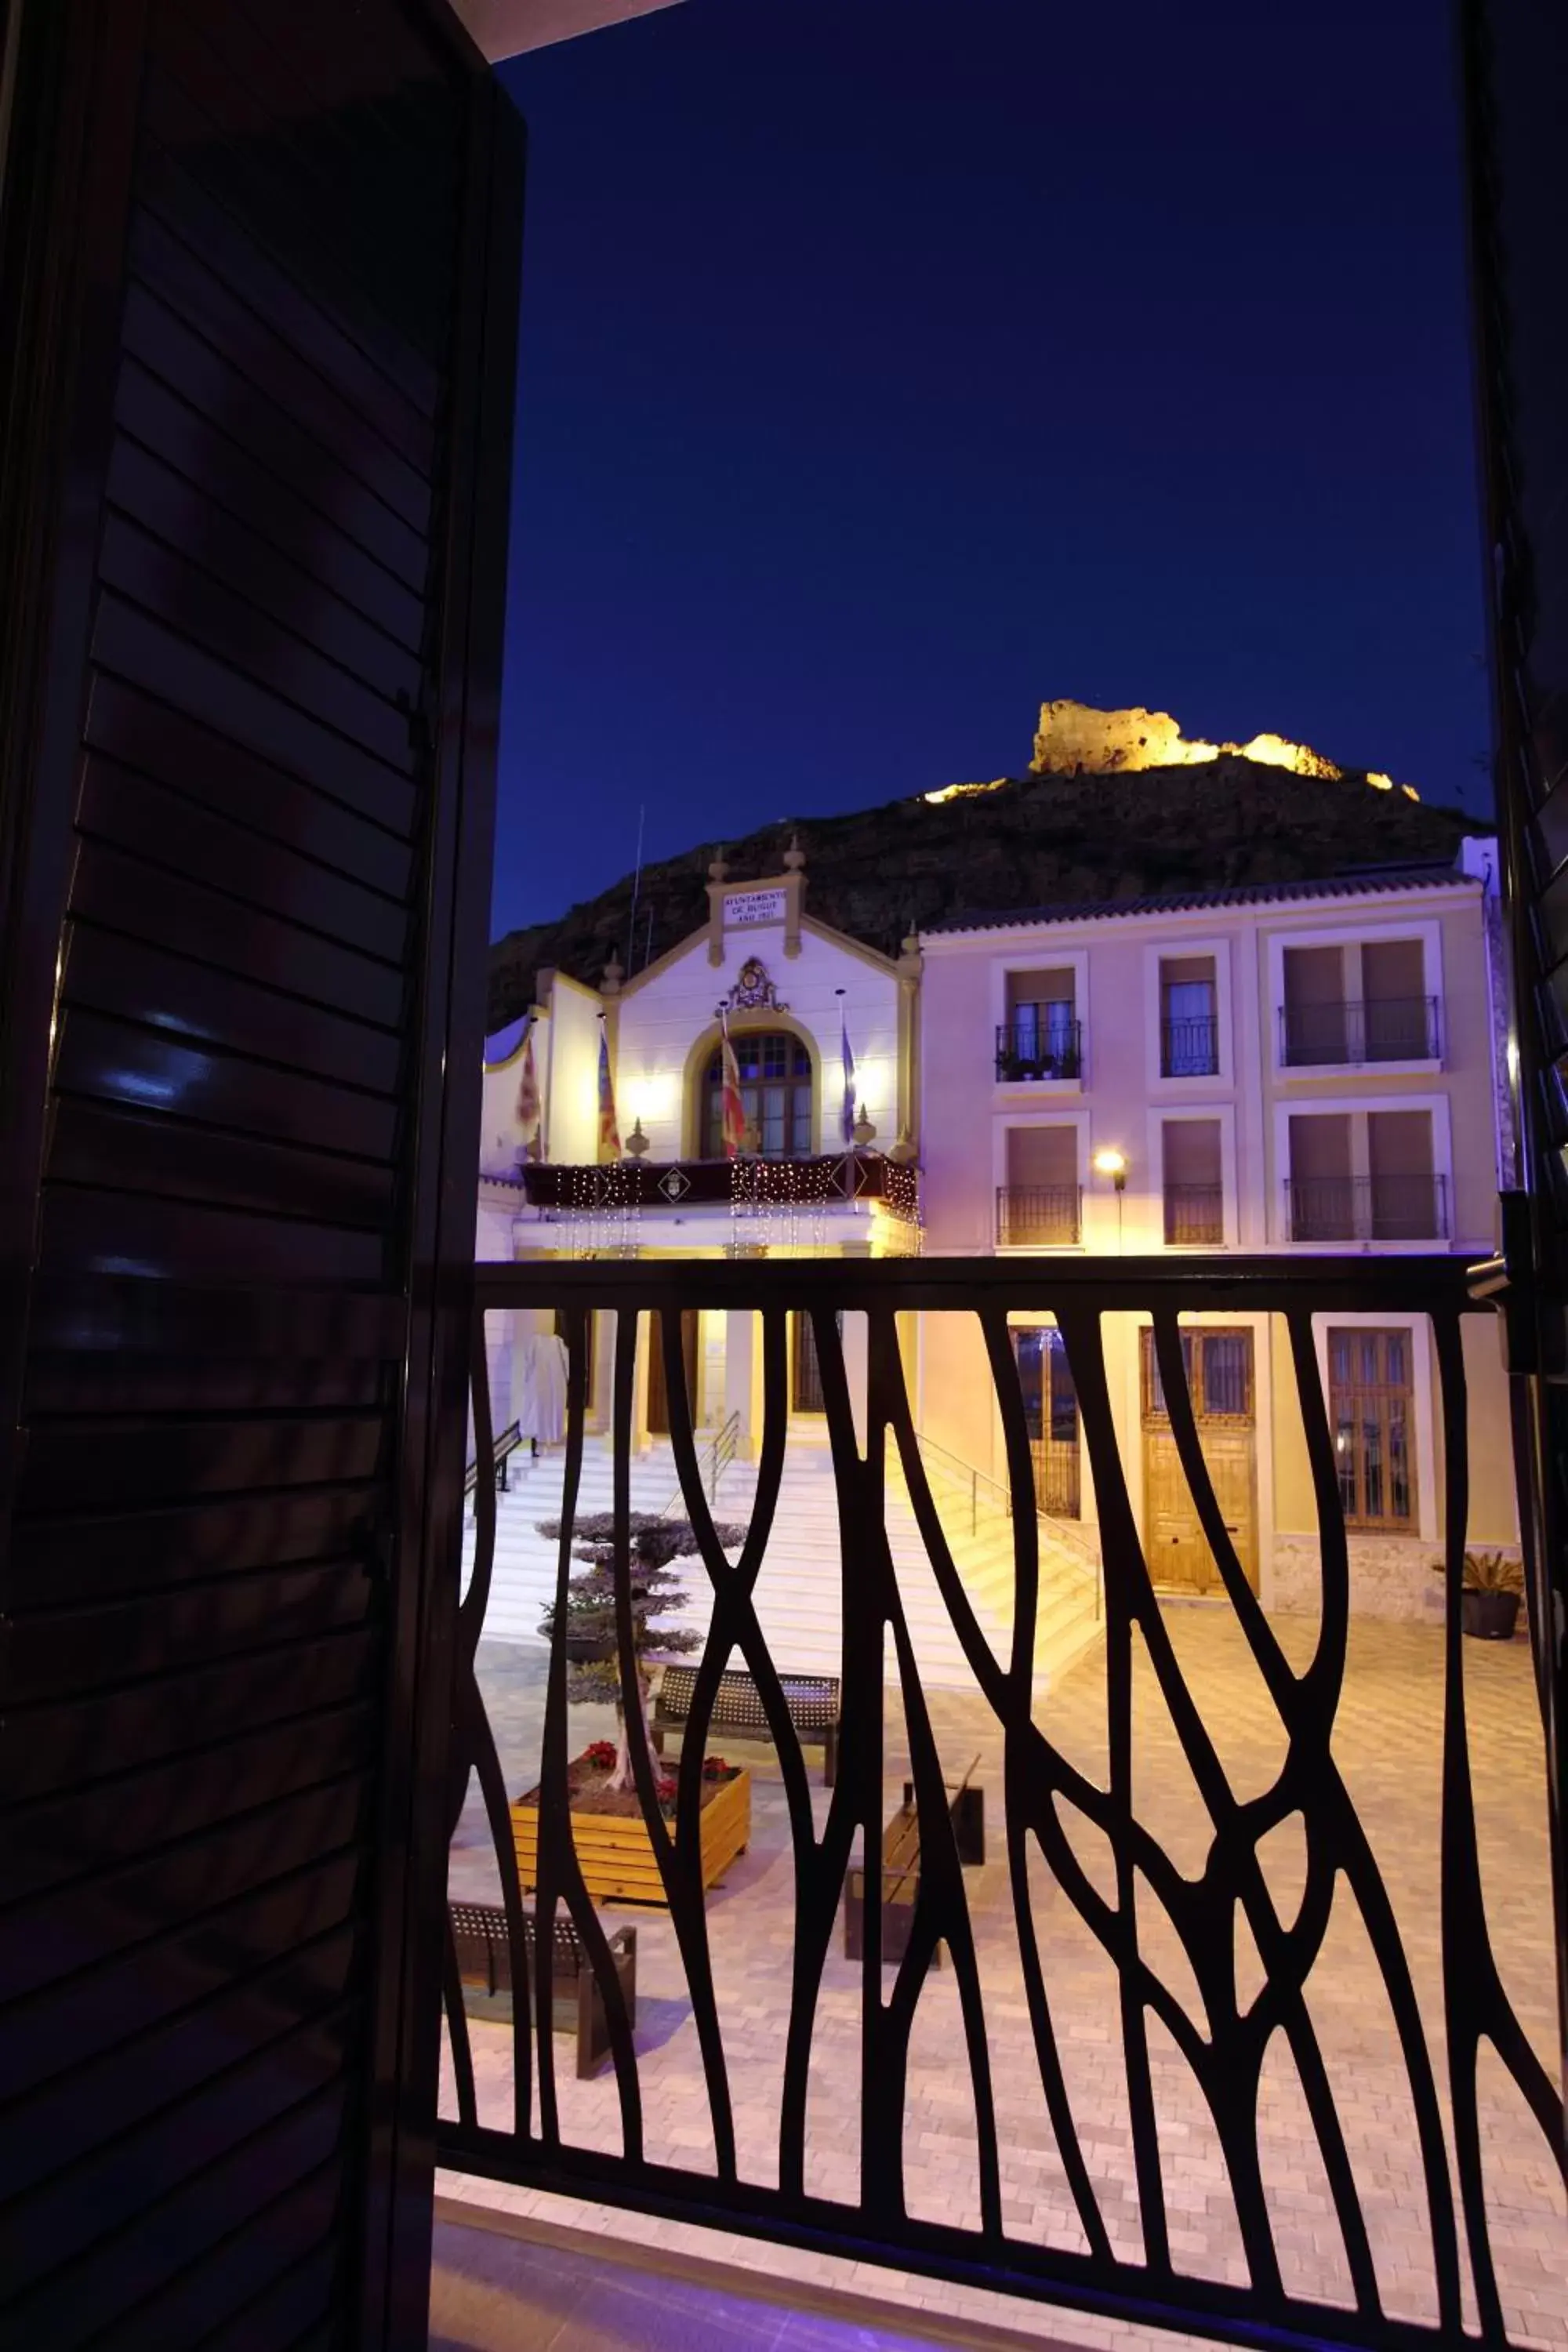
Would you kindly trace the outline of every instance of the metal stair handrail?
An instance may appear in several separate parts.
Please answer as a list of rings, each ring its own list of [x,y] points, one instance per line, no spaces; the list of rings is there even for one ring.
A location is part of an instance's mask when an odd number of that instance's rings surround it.
[[[930,1467],[969,1486],[972,1535],[976,1533],[982,1489],[997,1499],[994,1507],[1000,1516],[1013,1517],[1012,1487],[916,1431],[916,1444]],[[1071,1563],[1094,1580],[1097,1618],[1101,1607],[1101,1565],[1083,1533],[1041,1509],[1037,1500],[1036,1517],[1050,1537],[1071,1559]]]
[[[492,1468],[498,1471],[522,1443],[519,1422],[514,1421],[494,1442]],[[465,1471],[464,1492],[466,1497],[472,1496],[476,1489],[479,1465],[477,1454],[468,1465]]]
[[[716,1501],[719,1485],[725,1472],[734,1461],[739,1450],[741,1418],[737,1408],[730,1413],[717,1433],[699,1452],[699,1469],[710,1503]],[[679,1486],[658,1516],[667,1518],[684,1512],[684,1491]]]

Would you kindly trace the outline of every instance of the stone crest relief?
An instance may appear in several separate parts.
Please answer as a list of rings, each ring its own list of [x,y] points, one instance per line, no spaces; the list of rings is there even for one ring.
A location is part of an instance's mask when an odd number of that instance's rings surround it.
[[[723,1002],[721,1009],[727,1013],[764,1010],[783,1013],[788,1007],[781,1001],[762,961],[754,956],[743,963],[736,982]]]

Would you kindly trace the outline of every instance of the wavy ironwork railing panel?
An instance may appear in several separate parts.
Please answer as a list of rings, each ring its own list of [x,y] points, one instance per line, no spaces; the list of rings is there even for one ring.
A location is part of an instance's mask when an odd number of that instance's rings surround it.
[[[1486,2196],[1479,2053],[1492,2050],[1561,2168],[1563,2105],[1504,1986],[1487,1923],[1467,1713],[1460,1594],[1470,1507],[1462,1268],[1449,1259],[1350,1261],[705,1262],[481,1267],[472,1362],[477,1458],[491,1448],[484,1313],[554,1307],[568,1335],[568,1415],[537,1790],[536,1892],[527,1911],[498,1744],[481,1692],[478,1652],[495,1583],[498,1498],[489,1480],[475,1490],[472,1573],[460,1603],[448,1822],[454,1832],[477,1779],[512,1956],[510,2128],[480,2120],[481,2084],[452,1938],[443,1981],[452,2105],[437,2137],[443,2165],[1244,2344],[1388,2347],[1511,2344]],[[1440,1845],[1441,2016],[1425,2014],[1394,1900],[1336,1747],[1352,1635],[1351,1559],[1317,1344],[1321,1318],[1365,1312],[1426,1318],[1436,1375],[1445,1567]],[[648,2156],[642,2064],[622,1983],[573,1837],[566,1607],[588,1446],[588,1318],[605,1317],[616,1654],[634,1795],[670,1922],[712,2139],[711,2164]],[[1000,1748],[1005,1883],[1034,2069],[1082,2250],[1007,2226],[994,2035],[942,1749],[886,1507],[890,1445],[944,1620]],[[724,1672],[739,1662],[753,1682],[781,1780],[794,1924],[777,2028],[776,2181],[749,2178],[738,2138],[737,2084],[703,1884],[701,1774]],[[1275,1318],[1320,1528],[1318,1626],[1300,1666],[1249,1579],[1215,1489],[1189,1385],[1179,1318],[1244,1313]],[[1224,1596],[1219,1605],[1272,1707],[1284,1755],[1268,1785],[1241,1795],[1151,1571],[1113,1398],[1108,1318],[1149,1322],[1172,1444]],[[1009,1315],[1055,1318],[1076,1389],[1104,1558],[1105,1784],[1068,1753],[1037,1677],[1044,1567],[1033,1451]],[[759,1613],[758,1585],[779,1527],[790,1433],[788,1317],[809,1316],[818,1360],[839,1548],[841,1711],[837,1779],[818,1815],[795,1721]],[[1386,1997],[1423,2191],[1435,2309],[1428,2319],[1392,2310],[1314,1996],[1340,1905],[1353,1906]],[[662,1349],[675,1470],[709,1608],[675,1780],[672,1826],[637,1693],[633,1493],[639,1346]],[[1013,1563],[1009,1628],[994,1640],[945,1525],[914,1419],[900,1318],[949,1316],[978,1328],[996,1412]],[[1065,2060],[1081,2020],[1053,1979],[1030,1878],[1037,1863],[1116,1975],[1110,2019],[1124,2066],[1142,2261],[1117,2242]],[[696,1307],[760,1318],[761,1415],[753,1496],[742,1541],[715,1519],[682,1370],[680,1314]],[[952,1967],[960,2030],[945,2058],[973,2099],[977,2223],[911,2212],[905,2136],[917,2011],[941,1953]],[[1348,2303],[1304,2294],[1285,2271],[1264,2156],[1263,2082],[1277,2032],[1292,2058],[1346,2259]],[[832,1944],[851,1870],[867,1891],[858,1975],[858,2196],[839,2200],[808,2190],[810,2083]],[[1168,2210],[1152,2028],[1157,2023],[1189,2068],[1215,2128],[1247,2280],[1194,2274]],[[563,1913],[597,1990],[614,2073],[621,2147],[581,2147],[563,2130],[552,2033],[553,1924]],[[1152,1677],[1193,1778],[1208,1845],[1197,1874],[1179,1869],[1135,1801],[1138,1675]],[[906,1937],[884,1990],[882,1883],[889,1703],[901,1716],[920,1852]],[[1305,1830],[1305,1881],[1291,1917],[1270,1887],[1263,1841],[1297,1815]],[[1168,1919],[1202,2007],[1199,2022],[1140,1927],[1143,1901]],[[1109,1842],[1113,1887],[1095,1883],[1065,1824],[1074,1813]],[[1263,1972],[1244,1997],[1236,1961],[1243,1921]],[[853,1370],[847,1318],[865,1318]]]

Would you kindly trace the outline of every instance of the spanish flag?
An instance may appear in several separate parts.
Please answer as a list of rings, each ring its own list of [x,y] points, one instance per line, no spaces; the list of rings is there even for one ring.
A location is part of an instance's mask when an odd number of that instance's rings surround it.
[[[622,1157],[622,1146],[618,1129],[609,1058],[606,1032],[601,1020],[598,1075],[599,1122],[598,1143],[600,1161],[617,1160]]]
[[[516,1115],[526,1143],[531,1145],[538,1139],[542,1116],[541,1102],[537,1082],[531,1028],[525,1042]]]
[[[723,1142],[727,1158],[733,1160],[742,1151],[748,1124],[742,1095],[738,1066],[726,1021],[722,1024],[721,1055],[722,1092],[721,1101]]]

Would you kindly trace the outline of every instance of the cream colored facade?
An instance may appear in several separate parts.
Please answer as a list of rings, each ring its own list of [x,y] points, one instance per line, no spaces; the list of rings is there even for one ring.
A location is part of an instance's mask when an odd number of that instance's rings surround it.
[[[1479,1259],[1494,1248],[1501,1114],[1492,844],[1467,844],[1463,871],[1208,898],[1180,905],[1058,912],[1033,919],[980,918],[922,936],[922,1085],[932,1106],[922,1160],[926,1250],[945,1254],[1305,1255],[1440,1250]],[[1247,1387],[1244,1412],[1216,1414],[1213,1431],[1249,1565],[1267,1606],[1316,1606],[1316,1511],[1288,1341],[1278,1318],[1206,1318],[1204,1328],[1247,1335],[1215,1353],[1216,1374]],[[1358,1495],[1384,1507],[1352,1533],[1352,1606],[1379,1615],[1436,1615],[1441,1448],[1425,1320],[1374,1316],[1331,1318],[1316,1330],[1320,1368],[1331,1400],[1330,1365],[1391,1368],[1375,1335],[1396,1329],[1392,1367],[1410,1391],[1400,1415],[1407,1456],[1395,1497],[1382,1423]],[[1169,1441],[1150,1396],[1142,1317],[1106,1318],[1108,1371],[1123,1466],[1152,1567],[1179,1589],[1213,1578],[1205,1548],[1170,1504]],[[923,1318],[920,1405],[925,1433],[958,1457],[1000,1475],[1001,1429],[979,1332],[963,1318]],[[1495,1329],[1476,1318],[1465,1329],[1472,1420],[1470,1542],[1488,1547],[1516,1544],[1507,1403]],[[1093,1481],[1085,1460],[1077,1465],[1081,1518],[1094,1527]],[[1109,1152],[1123,1161],[1123,1190],[1095,1166]]]
[[[481,1262],[605,1254],[676,1256],[908,1255],[919,1248],[914,1087],[919,957],[888,958],[811,918],[804,858],[792,849],[781,873],[745,878],[711,867],[707,924],[631,978],[613,962],[597,990],[559,973],[544,974],[531,1015],[489,1044],[484,1078],[477,1252]],[[724,1021],[742,1062],[749,1044],[767,1037],[788,1062],[789,1150],[772,1160],[726,1161],[711,1136],[711,1071]],[[761,1423],[761,1351],[752,1316],[703,1314],[690,1362],[698,1426],[711,1433],[734,1417],[742,1454],[753,1453]],[[599,1148],[600,1036],[607,1048],[622,1152],[618,1160]],[[493,1394],[506,1398],[513,1385],[506,1334],[491,1332]],[[638,1438],[658,1433],[646,1360],[638,1365]],[[608,1349],[597,1349],[593,1421],[603,1427],[608,1410]],[[859,1139],[846,1145],[843,1038],[847,1031],[855,1064],[851,1114]],[[531,1133],[520,1115],[525,1062],[531,1050],[540,1118]],[[864,1395],[864,1334],[852,1328],[846,1339],[858,1409]]]
[[[533,49],[585,35],[674,4],[672,0],[453,0],[458,12],[482,54],[493,64]]]

